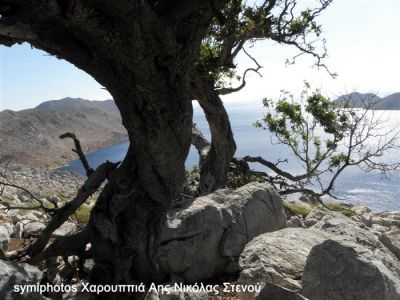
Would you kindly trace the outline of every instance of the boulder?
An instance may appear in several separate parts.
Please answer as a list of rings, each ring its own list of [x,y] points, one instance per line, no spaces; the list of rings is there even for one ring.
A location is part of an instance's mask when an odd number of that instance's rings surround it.
[[[310,195],[303,195],[299,197],[299,201],[301,201],[308,204],[312,205],[316,205],[320,203],[319,199],[317,197]]]
[[[305,226],[303,220],[298,216],[295,215],[291,217],[290,218],[287,223],[287,227],[300,227],[304,228]]]
[[[393,229],[385,232],[381,235],[379,236],[379,240],[396,256],[399,261],[400,259],[400,229],[395,228]]]
[[[396,226],[396,227],[400,228],[400,211],[393,211],[389,212],[384,212],[377,214],[377,219],[378,217],[381,221],[382,220],[380,224],[379,223],[377,224],[382,225],[388,227]]]
[[[375,251],[377,249],[386,249],[382,244],[374,233],[369,230],[370,228],[363,224],[345,216],[340,213],[336,212],[331,212],[326,215],[319,221],[313,226],[309,228],[313,230],[318,230],[328,234],[331,237],[335,237],[350,241],[355,242],[361,245],[368,246],[371,251]]]
[[[239,278],[239,282],[250,284],[260,283],[267,281],[285,287],[296,290],[301,289],[301,279],[303,274],[303,270],[309,253],[313,247],[329,237],[325,233],[308,229],[296,228],[287,228],[277,231],[263,234],[253,239],[245,248],[240,257],[239,263],[241,272]]]
[[[321,206],[317,206],[313,208],[312,209],[305,219],[308,223],[313,225],[319,221],[324,217],[327,215],[338,216],[339,213],[327,209]]]
[[[359,299],[368,300],[391,300],[400,299],[400,267],[398,261],[394,261],[388,253],[371,245],[367,245],[339,237],[335,237],[327,240],[313,247],[307,260],[302,281],[303,287],[302,294],[312,300],[326,299],[333,300],[340,300],[344,299],[355,300]],[[369,248],[375,249],[374,251]]]
[[[23,237],[29,237],[36,236],[40,235],[45,226],[43,223],[39,222],[29,222],[23,226],[23,234],[22,232]]]
[[[5,223],[0,225],[0,250],[1,250],[5,251],[8,247],[11,235],[12,235],[13,231],[13,227],[11,224]]]
[[[13,262],[0,260],[0,299],[5,300],[16,300],[27,299],[31,300],[42,299],[48,299],[37,293],[32,292],[28,292],[20,293],[22,292],[21,288],[30,285],[35,285],[40,282],[42,276],[42,272],[37,268],[28,264],[20,263]],[[20,288],[20,291],[14,290],[16,288]]]
[[[364,224],[335,213],[326,215],[309,229],[317,230],[327,233],[331,238],[313,247],[307,259],[302,280],[303,289],[301,294],[312,300],[317,299],[327,299],[331,300],[342,299],[380,299],[385,300],[400,299],[400,263],[395,257]]]
[[[286,227],[286,219],[281,198],[272,186],[267,183],[250,183],[236,190],[219,190],[209,195],[193,199],[188,199],[174,204],[167,217],[167,222],[161,237],[161,243],[158,250],[157,257],[161,270],[174,278],[188,282],[193,282],[208,279],[224,273],[232,273],[238,271],[238,258],[247,243],[255,237],[263,233],[277,230]]]
[[[370,208],[364,205],[356,205],[354,206],[353,206],[352,210],[358,215],[362,215],[371,214],[372,212]]]
[[[57,237],[69,235],[73,234],[77,229],[77,225],[75,223],[69,222],[64,222],[59,228],[53,232],[52,236]]]
[[[400,299],[400,294],[397,294],[397,285],[400,285],[400,263],[396,258],[363,223],[358,222],[339,213],[320,208],[316,208],[311,216],[315,224],[308,229],[298,228],[287,228],[274,232],[262,234],[254,239],[247,245],[242,253],[239,261],[241,270],[239,282],[254,283],[267,281],[289,289],[297,291],[303,288],[301,294],[312,300],[326,299]],[[375,272],[376,276],[389,279],[382,282],[382,286],[386,285],[390,286],[391,291],[388,298],[383,294],[379,294],[384,298],[363,298],[364,294],[360,297],[356,297],[357,292],[351,293],[354,286],[363,287],[369,280],[363,272],[371,272],[379,269],[379,274]],[[348,259],[339,255],[326,262],[327,254],[322,251],[323,259],[311,254],[314,249],[324,245],[325,241],[333,241],[337,242],[335,253],[340,253],[341,249],[354,248],[356,255]],[[325,291],[334,291],[330,297],[326,296]],[[349,286],[341,292],[341,284]],[[336,268],[328,264],[334,265],[336,261],[340,262]],[[365,262],[367,260],[367,268],[361,267]],[[316,281],[319,275],[323,279]],[[344,273],[352,274],[344,277]],[[325,247],[325,252],[330,247]],[[376,295],[370,291],[371,295]]]

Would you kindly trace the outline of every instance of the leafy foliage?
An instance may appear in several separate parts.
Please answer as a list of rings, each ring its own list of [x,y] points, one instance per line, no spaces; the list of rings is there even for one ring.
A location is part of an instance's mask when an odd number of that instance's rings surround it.
[[[74,216],[77,222],[81,224],[87,224],[89,221],[91,209],[91,206],[84,204],[83,204],[75,211]]]
[[[244,49],[245,44],[251,47],[259,40],[272,40],[280,44],[295,47],[300,53],[287,62],[292,64],[299,55],[308,54],[316,58],[316,66],[327,68],[321,61],[326,55],[325,40],[320,38],[322,31],[321,25],[316,21],[321,12],[329,6],[332,0],[322,0],[311,2],[308,6],[299,8],[298,0],[257,1],[230,0],[214,20],[201,44],[198,61],[195,66],[195,72],[213,82],[216,89],[222,89],[231,88],[235,81],[245,80],[245,71],[240,77],[236,68],[235,59],[240,54],[246,55],[260,67],[254,58],[249,55]],[[232,89],[233,93],[238,89]],[[259,70],[253,69],[256,73]]]

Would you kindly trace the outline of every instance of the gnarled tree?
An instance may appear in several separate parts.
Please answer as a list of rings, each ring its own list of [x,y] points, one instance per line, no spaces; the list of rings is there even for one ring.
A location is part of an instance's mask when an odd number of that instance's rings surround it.
[[[225,75],[233,74],[234,60],[246,42],[269,38],[281,43],[292,45],[316,57],[319,65],[324,54],[318,55],[314,46],[304,38],[311,33],[319,34],[319,29],[314,20],[332,0],[319,0],[320,8],[302,10],[297,17],[292,13],[298,1],[290,0],[254,2],[250,5],[238,0],[160,0],[127,0],[115,1],[93,0],[0,0],[0,44],[9,46],[26,42],[61,59],[65,59],[92,76],[111,93],[119,109],[130,140],[130,145],[127,155],[119,167],[108,175],[109,179],[92,212],[89,225],[89,237],[92,247],[95,266],[91,278],[94,283],[122,284],[163,280],[154,260],[160,229],[171,202],[181,191],[185,177],[184,164],[190,147],[192,130],[192,99],[198,99],[206,114],[212,132],[212,144],[202,163],[200,193],[207,193],[225,184],[228,165],[236,149],[228,117],[219,95],[240,90],[245,84],[245,77],[237,89],[217,85]]]

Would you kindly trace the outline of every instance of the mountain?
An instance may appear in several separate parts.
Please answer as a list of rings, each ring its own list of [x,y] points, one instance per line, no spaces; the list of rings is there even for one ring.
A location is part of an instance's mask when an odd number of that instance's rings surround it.
[[[377,107],[374,109],[385,110],[399,110],[400,108],[400,93],[394,93],[396,94],[392,94],[384,98],[380,101],[377,103]]]
[[[126,131],[122,125],[119,112],[113,100],[99,101],[91,101],[78,98],[66,98],[59,100],[54,100],[45,102],[32,109],[17,111],[7,110],[0,112],[0,157],[6,157],[10,161],[21,163],[33,166],[45,166],[50,167],[62,165],[77,156],[70,150],[74,147],[72,140],[59,140],[59,135],[66,132],[72,132],[76,133],[81,142],[84,151],[88,152],[128,139]]]
[[[395,93],[385,97],[381,98],[375,94],[369,93],[362,94],[362,93],[356,92],[341,96],[334,101],[342,105],[346,104],[351,107],[356,108],[366,108],[370,104],[372,109],[377,110],[400,110],[400,93]]]

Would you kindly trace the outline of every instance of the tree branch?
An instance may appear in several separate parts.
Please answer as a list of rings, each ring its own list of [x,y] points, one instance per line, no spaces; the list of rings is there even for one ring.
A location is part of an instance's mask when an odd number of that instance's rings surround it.
[[[66,204],[61,208],[57,210],[56,214],[52,217],[51,221],[47,225],[35,243],[28,248],[27,254],[32,257],[36,256],[40,252],[44,249],[51,236],[51,234],[65,222],[69,217],[71,215],[94,193],[116,168],[117,164],[112,163],[107,161],[98,167],[94,172],[86,181],[83,186],[79,189],[78,193],[74,199]]]
[[[74,133],[67,132],[69,133],[65,133],[59,136],[60,139],[70,138],[73,139],[75,145],[75,149],[72,149],[73,152],[77,153],[81,162],[83,166],[86,171],[86,175],[89,177],[94,171],[90,166],[87,160],[85,155],[82,150],[79,139],[78,139]]]
[[[262,76],[259,72],[259,71],[262,67],[254,57],[252,56],[243,48],[243,52],[255,63],[257,67],[255,68],[250,68],[246,69],[242,77],[242,82],[238,87],[232,88],[221,88],[216,90],[216,91],[218,94],[219,95],[226,95],[232,93],[237,92],[244,88],[246,85],[246,79],[247,73],[251,71],[257,73],[261,78]]]
[[[83,230],[73,235],[56,238],[54,242],[50,245],[43,251],[34,256],[27,260],[27,263],[32,264],[38,264],[42,261],[49,258],[59,256],[63,256],[78,255],[85,250],[85,246],[89,243],[90,239],[90,232],[87,226]]]
[[[259,156],[257,157],[246,156],[242,158],[248,162],[257,162],[267,167],[273,171],[277,174],[286,178],[292,181],[298,181],[300,180],[305,179],[310,175],[306,174],[295,176],[281,169],[275,164],[271,162],[266,160]]]

